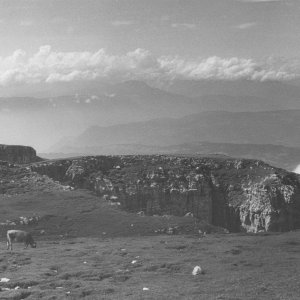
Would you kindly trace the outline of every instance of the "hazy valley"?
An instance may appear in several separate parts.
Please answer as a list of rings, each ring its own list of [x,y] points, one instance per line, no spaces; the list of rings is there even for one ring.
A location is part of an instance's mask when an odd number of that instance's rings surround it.
[[[54,85],[53,89],[58,94],[52,97],[38,97],[0,98],[0,121],[3,143],[13,144],[13,138],[17,137],[21,144],[35,146],[39,152],[62,152],[56,144],[59,140],[66,141],[69,146],[105,146],[109,144],[153,144],[157,146],[176,145],[188,142],[198,142],[272,144],[293,147],[299,147],[296,132],[299,125],[297,119],[300,107],[296,93],[299,88],[282,83],[264,83],[243,81],[239,82],[237,92],[233,83],[220,81],[207,81],[194,83],[190,89],[190,82],[177,82],[171,88],[167,82],[161,88],[155,88],[137,80],[116,84],[96,84],[75,89],[72,95],[67,87],[60,89]],[[278,84],[282,86],[279,93],[276,89],[274,93],[268,92]],[[103,142],[101,134],[107,134],[108,137],[103,136]],[[75,141],[69,143],[70,137]],[[175,129],[180,131],[174,135]],[[81,141],[87,143],[79,145]]]

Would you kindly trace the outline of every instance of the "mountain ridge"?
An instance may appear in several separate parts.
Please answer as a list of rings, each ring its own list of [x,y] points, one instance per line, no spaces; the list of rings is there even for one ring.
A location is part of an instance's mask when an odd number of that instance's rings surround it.
[[[126,144],[130,143],[150,145],[158,145],[163,146],[202,141],[213,142],[223,142],[243,144],[247,143],[260,144],[268,144],[283,145],[293,147],[300,147],[300,141],[298,130],[300,127],[300,110],[286,110],[282,111],[274,111],[254,113],[248,112],[235,113],[231,112],[203,112],[182,117],[183,118],[163,118],[141,122],[134,122],[125,124],[102,127],[96,126],[92,126],[74,139],[73,146],[85,144],[87,146],[98,145],[100,146],[114,144]]]

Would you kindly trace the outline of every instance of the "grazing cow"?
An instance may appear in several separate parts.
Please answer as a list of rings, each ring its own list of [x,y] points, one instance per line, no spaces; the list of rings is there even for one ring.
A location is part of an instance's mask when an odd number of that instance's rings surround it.
[[[30,244],[32,248],[36,248],[36,244],[33,239],[31,234],[21,230],[8,230],[7,233],[7,250],[12,250],[12,243],[15,242],[24,242],[25,244],[25,249],[27,248],[29,244]]]

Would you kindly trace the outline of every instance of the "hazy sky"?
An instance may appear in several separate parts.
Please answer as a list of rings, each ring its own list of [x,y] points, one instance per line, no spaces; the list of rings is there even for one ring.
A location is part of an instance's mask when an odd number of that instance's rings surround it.
[[[35,53],[41,45],[51,45],[55,51],[96,51],[104,47],[110,54],[122,54],[140,48],[146,49],[157,55],[180,55],[190,57],[206,57],[210,56],[233,57],[231,56],[258,58],[272,55],[290,57],[299,55],[300,43],[300,6],[299,1],[279,0],[275,1],[231,0],[92,0],[0,0],[0,28],[1,48],[0,55],[5,56],[10,54],[17,49],[22,49],[30,54]]]
[[[43,96],[51,98],[53,92],[69,93],[79,88],[84,94],[88,84],[98,86],[100,81],[121,81],[133,79],[163,83],[175,79],[220,79],[231,80],[246,79],[263,81],[268,80],[300,80],[300,0],[291,0],[0,0],[0,96]],[[85,129],[84,117],[76,117],[76,122],[70,123],[74,118],[66,115],[58,116],[59,110],[54,108],[53,113],[43,114],[29,110],[16,112],[3,104],[0,108],[0,143],[34,145],[38,150],[45,149],[66,135],[74,135]]]
[[[0,9],[0,96],[6,87],[23,84],[51,83],[51,82],[118,78],[122,79],[163,77],[172,78],[212,78],[233,79],[242,78],[263,80],[268,79],[289,79],[300,76],[300,1],[286,0],[46,0],[0,0]]]

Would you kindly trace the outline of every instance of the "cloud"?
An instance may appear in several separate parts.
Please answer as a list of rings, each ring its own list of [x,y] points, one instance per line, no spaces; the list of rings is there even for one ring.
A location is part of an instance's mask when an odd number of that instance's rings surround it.
[[[248,22],[250,23],[245,23],[237,25],[236,27],[237,29],[241,29],[242,30],[251,28],[256,26],[258,24],[254,22]]]
[[[20,49],[15,51],[12,55],[5,57],[0,57],[0,85],[4,86],[18,84],[52,83],[55,82],[70,82],[82,80],[98,80],[102,79],[117,80],[128,80],[132,79],[143,80],[157,79],[162,80],[185,79],[192,79],[196,80],[205,79],[216,79],[235,80],[239,79],[262,80],[286,80],[300,77],[300,60],[295,59],[292,61],[271,57],[263,62],[258,62],[252,59],[232,57],[230,58],[223,58],[215,56],[190,60],[185,59],[178,56],[156,56],[144,49],[139,49],[120,55],[115,55],[109,54],[103,49],[93,52],[88,51],[76,52],[58,52],[53,50],[49,45],[40,47],[34,55],[30,56],[24,51]]]
[[[290,73],[287,67],[282,66],[275,68],[270,64],[266,63],[258,63],[251,59],[233,57],[226,59],[215,56],[210,58],[194,61],[188,61],[178,58],[165,58],[162,62],[162,67],[167,70],[169,70],[169,76],[174,78],[201,79],[213,79],[236,80],[241,79],[258,80],[262,81],[267,80],[282,80],[295,78],[297,75],[294,73]]]

